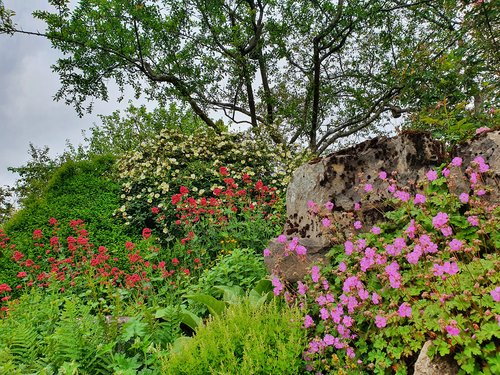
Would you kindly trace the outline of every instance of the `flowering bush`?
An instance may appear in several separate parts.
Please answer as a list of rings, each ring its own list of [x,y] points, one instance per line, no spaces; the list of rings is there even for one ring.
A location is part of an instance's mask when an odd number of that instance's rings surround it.
[[[177,292],[178,287],[187,283],[185,279],[190,277],[191,271],[185,263],[180,263],[177,258],[169,259],[161,258],[160,248],[156,246],[147,228],[143,232],[143,239],[137,243],[128,241],[117,251],[112,252],[103,246],[96,246],[90,240],[89,235],[82,220],[72,220],[69,224],[74,234],[63,239],[59,235],[62,227],[54,217],[49,221],[53,231],[46,233],[37,228],[33,233],[34,257],[28,256],[14,245],[8,246],[9,242],[4,233],[0,232],[2,250],[7,254],[16,268],[17,282],[10,285],[6,283],[0,285],[0,294],[4,303],[11,298],[10,292],[22,292],[28,288],[55,289],[62,293],[68,290],[77,294],[82,293],[94,302],[95,306],[102,310],[111,310],[114,297],[118,289],[124,302],[131,301],[140,302],[152,298],[163,297],[165,302],[174,300],[182,291]],[[200,266],[194,261],[192,271]],[[3,306],[1,311],[7,311],[7,307]]]
[[[261,248],[271,238],[276,235],[283,223],[284,213],[284,205],[278,194],[276,188],[267,186],[260,180],[256,181],[246,173],[238,180],[233,179],[226,167],[220,167],[218,174],[223,183],[204,196],[199,197],[191,195],[189,190],[185,186],[181,186],[178,194],[172,196],[171,201],[176,213],[176,231],[181,237],[181,244],[195,252],[205,262],[211,262],[221,253],[226,253],[237,247],[255,249]],[[160,213],[157,217],[157,221],[161,223],[167,217]]]
[[[241,134],[216,134],[208,130],[201,130],[197,135],[188,135],[172,130],[164,130],[155,138],[141,144],[141,149],[127,154],[118,161],[118,173],[123,186],[122,205],[116,213],[134,228],[149,227],[164,233],[163,238],[173,238],[176,234],[173,224],[176,219],[171,194],[179,192],[180,187],[184,186],[194,195],[194,199],[221,188],[218,170],[224,166],[234,179],[241,179],[246,175],[276,187],[276,194],[282,194],[287,183],[287,177],[299,161],[295,161],[291,152],[277,147],[271,148],[268,144],[251,139]],[[165,219],[160,224],[155,220],[151,206],[160,210]]]
[[[500,244],[500,208],[488,199],[489,188],[482,183],[482,178],[490,167],[478,156],[467,170],[469,184],[467,190],[456,194],[449,192],[448,185],[458,186],[453,171],[463,162],[457,157],[449,165],[428,173],[424,193],[411,197],[406,190],[388,182],[388,188],[393,195],[394,210],[386,214],[388,221],[372,227],[370,231],[351,236],[344,244],[335,246],[330,253],[331,267],[312,267],[310,276],[298,283],[295,297],[285,292],[287,298],[297,298],[304,312],[303,327],[309,334],[309,343],[304,353],[308,371],[328,371],[336,373],[359,373],[365,371],[383,374],[389,372],[405,374],[426,340],[432,339],[430,356],[452,354],[464,373],[499,373],[498,341],[500,337],[500,262],[498,251]],[[283,285],[276,279],[275,294],[284,293]],[[362,223],[363,218],[354,216],[353,221]],[[328,212],[315,211],[328,219]]]

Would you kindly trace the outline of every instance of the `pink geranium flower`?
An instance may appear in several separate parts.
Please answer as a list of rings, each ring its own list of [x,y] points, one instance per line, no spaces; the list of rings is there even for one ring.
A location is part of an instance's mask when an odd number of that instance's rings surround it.
[[[375,324],[377,328],[382,328],[386,326],[387,324],[387,319],[384,317],[377,315],[375,319]]]

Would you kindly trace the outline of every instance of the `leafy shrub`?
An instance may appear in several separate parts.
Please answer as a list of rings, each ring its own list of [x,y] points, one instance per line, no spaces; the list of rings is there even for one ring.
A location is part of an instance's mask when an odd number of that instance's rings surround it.
[[[454,171],[463,161],[456,157],[450,165],[428,172],[424,194],[410,195],[407,190],[386,179],[385,171],[379,176],[387,182],[389,191],[393,193],[394,210],[387,213],[387,221],[371,228],[370,232],[351,237],[342,245],[335,246],[330,253],[331,267],[314,266],[306,280],[298,283],[297,299],[307,307],[303,321],[310,340],[304,354],[310,371],[331,371],[335,373],[356,373],[365,372],[406,374],[409,370],[409,366],[426,340],[432,339],[431,356],[452,354],[460,366],[462,373],[491,374],[499,372],[498,342],[500,338],[500,262],[498,250],[500,246],[500,207],[488,200],[489,187],[483,185],[482,178],[490,168],[479,155],[467,170],[469,184],[465,192],[452,193],[448,186],[461,186]],[[279,279],[274,278],[275,294],[281,294],[284,288]],[[327,232],[331,223],[325,210],[323,224]],[[353,225],[358,229],[363,219],[358,217]]]
[[[434,139],[443,141],[449,147],[472,138],[476,130],[480,128],[486,127],[491,124],[499,123],[500,117],[500,111],[490,108],[485,111],[481,110],[480,112],[470,111],[466,109],[466,102],[457,103],[452,105],[445,99],[432,108],[425,108],[413,115],[405,126],[408,129],[414,129],[430,131]]]
[[[154,319],[145,309],[129,308],[119,312],[136,316],[132,318],[125,318],[126,322],[118,323],[119,316],[105,316],[93,313],[93,307],[90,301],[73,294],[62,294],[53,289],[42,292],[36,288],[24,294],[20,299],[11,303],[8,315],[0,320],[0,372],[7,374],[25,374],[29,373],[52,374],[70,370],[83,374],[158,374],[158,361],[155,353],[162,350],[179,335],[179,322],[176,310],[171,310],[170,315],[163,320]]]
[[[201,130],[195,135],[187,135],[175,130],[163,130],[159,135],[141,144],[141,149],[128,153],[117,162],[118,169],[123,188],[122,205],[117,213],[133,228],[137,231],[145,227],[158,230],[165,239],[173,239],[175,233],[175,210],[171,202],[172,195],[178,192],[181,186],[186,186],[192,193],[202,196],[220,187],[220,176],[216,170],[225,166],[234,179],[240,179],[246,174],[264,183],[277,187],[276,194],[282,194],[287,183],[286,178],[292,168],[292,154],[287,150],[276,148],[272,149],[269,145],[249,138],[242,134],[234,134],[228,133],[216,134],[210,130]],[[164,219],[161,226],[155,221],[152,211],[155,207],[161,209]]]
[[[110,174],[115,159],[110,156],[100,156],[87,161],[74,162],[70,161],[66,162],[53,173],[41,196],[26,203],[25,207],[18,211],[4,226],[4,231],[11,237],[11,242],[16,244],[28,258],[35,259],[46,251],[40,247],[34,245],[33,232],[39,228],[49,238],[54,229],[49,223],[50,219],[55,217],[65,223],[75,219],[83,219],[87,225],[87,229],[97,243],[111,247],[121,247],[131,237],[125,235],[125,231],[113,215],[114,210],[119,206],[120,186],[110,178]],[[11,271],[12,263],[5,253],[0,253],[0,267],[3,271],[0,277],[0,282],[14,283],[15,277]],[[72,228],[63,229],[58,235],[63,238],[73,235]]]
[[[248,291],[260,280],[265,277],[267,273],[262,256],[256,255],[254,249],[242,249],[236,248],[229,253],[220,256],[213,267],[204,270],[196,283],[188,287],[186,293],[193,294],[203,294],[210,295],[218,299],[222,297],[223,291],[215,287],[226,286],[230,287],[235,286],[239,287],[243,290]],[[190,310],[198,314],[203,314],[207,310],[199,304],[195,303],[190,305]]]
[[[213,319],[198,330],[192,339],[184,340],[184,344],[163,357],[161,370],[162,374],[188,374],[192,375],[213,373],[224,374],[299,374],[303,366],[301,353],[305,340],[304,332],[300,328],[300,320],[298,310],[284,307],[280,308],[276,302],[265,304],[258,308],[252,308],[247,300],[241,303],[228,307],[222,316]]]

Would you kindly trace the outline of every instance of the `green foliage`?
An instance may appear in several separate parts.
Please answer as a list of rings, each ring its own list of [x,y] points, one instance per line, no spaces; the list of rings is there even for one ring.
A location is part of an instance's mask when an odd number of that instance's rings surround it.
[[[161,359],[162,365],[161,370],[163,374],[205,374],[209,373],[230,374],[240,373],[271,374],[296,374],[302,371],[301,353],[305,343],[305,337],[303,332],[300,328],[300,322],[297,310],[279,306],[275,302],[263,305],[257,308],[252,308],[247,299],[227,308],[221,317],[217,317],[198,329],[193,339],[187,340]]]
[[[242,249],[236,248],[229,254],[221,255],[216,261],[214,266],[205,270],[194,285],[190,286],[188,293],[204,294],[208,294],[218,298],[222,298],[223,292],[214,288],[218,286],[237,286],[245,290],[250,290],[260,280],[265,276],[267,272],[263,262],[262,256],[255,254],[255,250],[251,249]]]
[[[446,98],[434,107],[423,108],[421,111],[414,115],[404,127],[407,129],[413,129],[430,131],[435,139],[443,141],[449,148],[461,142],[471,139],[478,128],[487,127],[492,124],[496,124],[500,123],[500,111],[493,109],[489,109],[486,111],[481,110],[477,112],[473,110],[465,110],[466,102],[461,102],[453,105],[448,103]]]
[[[8,187],[0,187],[0,227],[11,217],[14,211],[14,207],[12,199],[12,190]]]
[[[41,229],[48,242],[53,229],[49,224],[50,218],[57,218],[64,222],[77,219],[83,219],[88,224],[87,228],[97,243],[116,248],[121,247],[130,237],[125,237],[125,231],[113,216],[114,209],[119,206],[120,186],[112,179],[111,174],[114,158],[110,156],[99,156],[87,161],[77,162],[69,161],[65,163],[55,171],[38,198],[25,203],[24,207],[15,213],[11,219],[4,224],[4,230],[8,233],[12,240],[28,257],[36,259],[40,250],[33,246],[33,230]],[[8,270],[12,268],[12,263],[6,254],[0,254],[0,266],[3,270],[0,281],[14,284],[14,275]],[[58,235],[63,238],[74,234],[66,230]]]
[[[235,122],[249,123],[253,132],[281,144],[307,144],[313,152],[323,153],[338,140],[383,124],[391,112],[395,117],[427,107],[446,97],[454,103],[474,96],[491,97],[485,101],[494,102],[498,85],[498,10],[493,1],[436,0],[432,2],[365,0],[322,2],[300,0],[231,2],[227,1],[163,0],[154,2],[81,0],[71,6],[65,1],[51,1],[55,11],[38,11],[33,14],[47,24],[45,32],[28,32],[12,26],[9,11],[0,5],[0,31],[34,34],[48,38],[63,55],[52,68],[60,75],[62,87],[55,97],[75,106],[79,113],[93,108],[91,98],[109,100],[108,83],[113,80],[122,92],[129,86],[138,98],[141,94],[162,104],[173,98],[188,106],[211,128],[219,132],[222,128],[208,116],[214,108]]]
[[[131,104],[122,115],[118,110],[107,116],[100,115],[102,125],[90,127],[90,135],[85,137],[86,147],[86,153],[90,155],[101,155],[112,154],[116,156],[139,149],[142,143],[148,141],[165,129],[178,129],[181,133],[188,134],[194,134],[206,126],[203,122],[190,111],[186,112],[172,104],[166,109],[162,107],[157,107],[150,113],[145,106],[137,107]]]

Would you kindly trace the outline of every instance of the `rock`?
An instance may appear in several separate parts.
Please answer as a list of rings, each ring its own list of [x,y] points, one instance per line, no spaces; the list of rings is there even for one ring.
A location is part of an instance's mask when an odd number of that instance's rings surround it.
[[[428,340],[423,346],[420,353],[414,366],[414,375],[454,375],[458,374],[459,368],[457,364],[454,359],[450,356],[441,357],[436,355],[432,361],[427,354],[429,348],[432,344],[432,341]]]
[[[477,156],[482,156],[491,169],[484,182],[493,187],[485,196],[491,203],[500,203],[500,130],[492,130],[478,135],[470,141],[459,146],[450,155],[446,155],[444,145],[440,142],[433,139],[429,133],[421,132],[404,132],[393,138],[379,137],[314,160],[300,167],[294,174],[287,190],[287,220],[284,231],[289,241],[296,236],[300,244],[308,248],[308,254],[298,261],[296,256],[286,256],[286,246],[274,240],[269,245],[271,256],[265,259],[269,271],[291,282],[298,281],[312,263],[326,263],[325,255],[333,245],[343,243],[355,230],[352,225],[354,216],[364,224],[360,231],[369,231],[373,224],[383,219],[386,211],[390,209],[384,199],[391,196],[387,188],[393,177],[397,181],[401,190],[414,186],[408,192],[414,196],[419,183],[426,180],[425,174],[455,156],[460,156],[463,160],[462,168],[453,168],[449,181],[456,181],[450,184],[450,191],[459,196],[462,192],[472,193],[466,169]],[[322,206],[327,202],[332,202],[335,208],[330,212]],[[326,231],[322,223],[323,218],[328,218],[331,224]],[[387,181],[382,180],[378,174],[383,171],[387,173]],[[372,188],[372,192],[367,192],[362,188],[369,184]],[[309,200],[316,203],[312,208],[308,207]],[[359,209],[355,210],[355,204],[360,205]]]
[[[484,159],[485,163],[489,165],[491,172],[487,174],[483,183],[493,188],[487,195],[486,199],[492,203],[500,204],[500,130],[495,130],[482,133],[474,137],[471,141],[458,146],[452,153],[451,157],[459,156],[463,159],[462,165],[460,172],[456,169],[452,171],[451,178],[457,182],[450,187],[451,192],[458,195],[464,192],[471,193],[469,180],[465,173],[466,169],[476,157],[480,156]]]
[[[296,280],[298,274],[304,274],[306,268],[313,262],[320,261],[332,244],[342,243],[354,228],[346,225],[354,215],[354,204],[359,201],[361,208],[356,214],[363,217],[364,228],[368,230],[372,224],[381,219],[387,208],[381,197],[388,197],[387,184],[378,177],[380,171],[397,174],[399,182],[404,183],[420,180],[430,168],[440,165],[444,160],[444,148],[442,144],[432,139],[429,133],[415,132],[407,132],[392,138],[380,137],[367,141],[355,146],[312,161],[300,167],[294,174],[287,190],[287,220],[284,232],[288,238],[298,237],[302,243],[307,239],[309,247],[305,245],[312,255],[298,265],[292,265],[294,257],[284,258],[284,245],[272,241],[269,249],[273,255],[266,260],[268,269],[290,281]],[[335,205],[328,217],[333,224],[327,234],[323,227],[320,215],[311,215],[307,204],[308,200],[322,205],[327,202],[331,202]],[[364,183],[373,185],[373,192],[368,194],[358,188]],[[331,230],[334,226],[336,235],[332,239]]]

